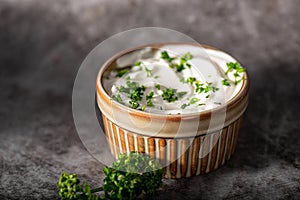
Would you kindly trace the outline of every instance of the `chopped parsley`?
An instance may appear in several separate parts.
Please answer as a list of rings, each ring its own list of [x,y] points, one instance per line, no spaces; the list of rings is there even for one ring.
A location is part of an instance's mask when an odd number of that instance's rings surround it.
[[[180,62],[178,63],[172,63],[173,60],[177,58],[175,57],[170,57],[167,51],[162,51],[161,54],[161,58],[168,62],[169,64],[170,62],[169,67],[176,70],[176,72],[180,72],[184,70],[185,68],[186,70],[186,67],[190,68],[191,66],[192,65],[187,62],[187,61],[193,58],[193,57],[189,52],[185,54],[181,57],[180,58]]]
[[[134,90],[139,87],[139,83],[137,82],[132,82],[130,77],[127,77],[126,82],[126,84],[130,90]]]
[[[181,109],[184,109],[188,106],[190,105],[185,103],[181,105]]]
[[[125,94],[130,94],[130,88],[122,86],[118,86],[120,87],[117,87],[118,92],[127,93]]]
[[[142,62],[138,61],[134,63],[134,66],[140,66],[142,64],[140,63]]]
[[[143,62],[139,61],[137,62],[136,63],[135,61],[134,66],[140,66],[140,70],[142,70],[144,68],[147,74],[147,77],[151,77],[153,73],[151,69],[147,68],[147,67]]]
[[[141,101],[143,97],[144,93],[144,92],[146,89],[147,88],[143,85],[139,85],[139,83],[137,82],[133,82],[130,77],[127,77],[126,82],[126,87],[124,86],[120,86],[117,88],[118,92],[121,92],[127,94],[130,99],[129,104],[132,106],[130,107],[136,109],[140,106],[139,101]],[[118,95],[113,95],[112,98],[120,103],[124,104],[123,100],[121,99],[120,94],[116,94]]]
[[[222,82],[223,85],[226,86],[230,86],[230,84],[228,80],[227,79],[223,79]]]
[[[129,101],[129,103],[131,106],[131,108],[136,109],[139,107],[139,103],[135,101]]]
[[[116,77],[121,77],[129,72],[129,70],[128,69],[124,69],[119,71],[118,72],[116,75]]]
[[[169,88],[167,88],[163,90],[162,96],[163,100],[167,100],[169,102],[173,102],[177,100],[179,99],[177,98],[182,98],[183,96],[187,94],[187,92],[178,92],[177,94],[177,89]]]
[[[183,96],[187,94],[187,92],[178,92],[177,94],[178,98],[182,98]]]
[[[199,99],[194,97],[194,98],[191,99],[189,103],[192,104],[194,104],[199,101]]]
[[[205,84],[203,83],[197,82],[195,83],[196,89],[195,91],[198,93],[203,93],[201,92],[208,93],[210,91],[215,92],[219,90],[219,88],[213,86],[212,83],[213,82],[206,82]]]
[[[183,76],[180,80],[180,82],[185,83],[186,83],[186,81],[184,77]]]
[[[186,82],[192,84],[196,81],[196,78],[194,77],[188,77]]]
[[[229,62],[231,63],[226,63],[227,67],[227,72],[226,70],[225,75],[228,75],[229,72],[233,72],[233,75],[235,79],[234,82],[235,86],[236,85],[242,81],[243,80],[242,73],[246,71],[246,69],[240,66],[241,65],[237,62]]]
[[[124,103],[120,95],[121,94],[115,94],[117,95],[112,95],[112,99],[118,102],[119,103],[124,104]]]
[[[131,80],[130,75],[126,79],[126,84],[117,87],[117,94],[112,95],[112,99],[122,104],[125,104],[121,96],[122,95],[126,94],[129,98],[128,102],[131,108],[137,109],[143,111],[145,110],[147,106],[151,107],[154,106],[152,101],[155,95],[154,91],[150,91],[148,94],[144,94],[146,90],[145,86]],[[169,67],[173,69],[176,72],[181,72],[186,69],[191,67],[189,60],[193,59],[193,55],[189,52],[181,56],[177,56],[171,57],[167,51],[162,51],[160,55],[162,59],[168,63]],[[194,94],[203,94],[206,98],[210,98],[213,93],[219,90],[219,88],[214,86],[213,82],[201,82],[195,77],[182,77],[179,81],[183,83],[190,84],[194,89]],[[234,82],[235,86],[243,80],[242,72],[247,71],[237,62],[226,63],[227,69],[225,72],[226,77],[230,73],[234,77],[234,81],[229,80],[227,77],[221,80],[222,85],[227,86],[231,86]],[[178,100],[183,97],[188,93],[184,91],[178,92],[177,93],[177,89],[171,88],[162,87],[160,84],[156,84],[155,87],[159,92],[162,99],[170,103]],[[160,77],[158,75],[154,76],[153,71],[146,66],[142,61],[134,62],[134,66],[139,66],[141,71],[142,70],[147,73],[147,77],[152,77],[156,79]],[[179,108],[183,109],[194,104],[196,106],[202,106],[207,104],[200,103],[200,99],[196,97],[187,98],[187,103],[183,103]],[[122,69],[117,72],[116,77],[122,77],[130,72],[130,69]],[[140,105],[143,99],[146,100],[145,105]],[[222,105],[218,101],[213,103],[215,104]]]
[[[159,90],[161,89],[161,85],[159,84],[158,83],[155,87]]]
[[[152,101],[154,94],[153,90],[152,92],[151,92],[146,96],[147,106],[153,106],[153,102]]]
[[[146,106],[147,105],[143,105],[140,110],[143,111],[145,110]]]
[[[164,90],[163,89],[163,93],[162,96],[163,100],[167,100],[169,102],[173,102],[179,99],[178,98],[176,95],[177,89],[167,88]]]
[[[167,51],[162,51],[161,54],[161,58],[167,61],[167,62],[171,62],[176,58],[174,57],[170,57]]]
[[[171,64],[170,65],[171,68],[175,68],[176,70],[176,72],[180,72],[184,70],[185,69],[186,69],[184,65],[185,64],[180,64],[174,63],[176,64],[173,63]]]
[[[139,107],[139,105],[138,101],[141,101],[145,90],[146,89],[145,86],[142,86],[144,85],[138,87],[133,91],[131,92],[130,96],[129,96],[131,100],[128,102],[132,105],[130,106],[135,109]]]
[[[153,72],[151,71],[153,70],[151,70],[145,66],[144,66],[147,73],[147,77],[151,77]]]
[[[189,103],[185,103],[181,105],[181,109],[184,109],[192,104],[194,104],[200,101],[198,100],[200,99],[193,97],[195,98],[190,99]],[[196,106],[199,106],[206,105],[203,103],[201,103]]]

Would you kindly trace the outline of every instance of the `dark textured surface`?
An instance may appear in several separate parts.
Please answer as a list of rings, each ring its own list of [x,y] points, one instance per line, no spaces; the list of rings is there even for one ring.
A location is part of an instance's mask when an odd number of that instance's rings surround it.
[[[0,199],[58,199],[55,183],[62,171],[78,173],[80,178],[95,185],[101,184],[103,177],[101,173],[103,166],[92,158],[83,147],[76,133],[72,118],[71,99],[72,86],[78,67],[88,52],[97,44],[112,34],[134,27],[147,26],[160,26],[174,29],[189,35],[201,43],[205,43],[226,50],[239,59],[247,68],[251,78],[250,103],[242,127],[235,155],[224,167],[207,175],[181,180],[166,180],[162,189],[158,193],[155,199],[300,199],[300,89],[300,22],[300,2],[295,0],[251,1],[239,0],[219,1],[188,1],[172,0],[158,1],[134,0],[128,1],[90,0],[86,1],[76,0],[47,1],[31,0],[5,0],[0,2],[0,120]]]

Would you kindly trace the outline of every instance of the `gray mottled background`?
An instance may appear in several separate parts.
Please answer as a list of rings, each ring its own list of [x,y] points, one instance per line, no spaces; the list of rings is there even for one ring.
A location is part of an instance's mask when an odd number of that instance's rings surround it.
[[[208,44],[226,50],[239,59],[247,68],[251,78],[250,104],[245,117],[235,155],[225,166],[209,174],[193,178],[177,180],[167,180],[154,199],[300,199],[300,89],[300,0],[263,0],[259,1],[235,0],[193,0],[189,1],[173,0],[129,0],[0,0],[0,7],[0,139],[0,199],[59,199],[55,184],[62,170],[77,173],[80,178],[91,183],[95,186],[102,183],[102,165],[94,160],[83,147],[76,133],[72,118],[71,97],[73,82],[78,68],[89,51],[101,41],[114,34],[134,27],[151,26],[159,26],[173,29],[189,35],[201,43]]]

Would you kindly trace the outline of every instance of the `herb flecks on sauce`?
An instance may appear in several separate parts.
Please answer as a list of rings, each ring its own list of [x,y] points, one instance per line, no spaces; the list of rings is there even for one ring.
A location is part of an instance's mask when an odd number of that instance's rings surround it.
[[[241,67],[239,63],[237,62],[228,62],[230,63],[226,63],[227,67],[227,72],[226,70],[225,75],[228,75],[228,73],[233,73],[234,79],[234,84],[236,85],[242,81],[243,80],[244,80],[243,76],[243,72],[247,71],[246,70],[245,68]],[[226,86],[227,83],[228,82],[224,82]]]
[[[207,81],[203,82],[192,76],[188,77],[184,77],[184,70],[192,68],[189,62],[194,56],[188,52],[182,55],[176,56],[170,54],[166,51],[162,51],[160,54],[160,59],[164,61],[179,77],[183,77],[180,80],[181,83],[190,85],[193,91],[193,95],[198,95],[191,98],[185,97],[188,92],[186,91],[177,91],[177,89],[158,84],[154,85],[152,90],[139,83],[131,80],[130,75],[131,69],[129,68],[118,70],[115,76],[118,78],[122,78],[127,76],[125,84],[116,87],[116,93],[112,94],[112,99],[124,105],[128,104],[131,108],[143,111],[148,107],[157,107],[162,109],[161,105],[158,105],[157,100],[153,101],[153,98],[157,99],[157,98],[169,103],[173,103],[179,101],[183,101],[180,107],[181,109],[185,109],[190,106],[196,107],[205,106],[207,103],[199,103],[203,100],[211,98],[213,93],[219,92],[219,88],[215,86],[215,83]],[[225,87],[228,87],[239,84],[243,79],[243,73],[247,70],[240,66],[239,62],[230,62],[226,64],[227,68],[224,73],[223,78],[220,83]],[[163,74],[155,74],[152,69],[152,67],[148,68],[148,63],[141,60],[134,63],[132,67],[140,67],[134,70],[142,71],[146,73],[147,77],[149,77],[153,80],[160,78]],[[213,104],[221,105],[220,101]],[[199,96],[198,94],[203,94],[203,96]],[[232,76],[231,80],[228,76]]]
[[[169,67],[173,69],[175,69],[176,72],[180,72],[187,68],[189,68],[192,66],[187,61],[192,59],[193,57],[189,52],[185,54],[181,57],[179,59],[179,63],[177,62],[171,62],[177,59],[177,57],[173,57],[169,56],[168,52],[164,51],[162,52],[161,53],[161,58],[167,62],[169,63]]]

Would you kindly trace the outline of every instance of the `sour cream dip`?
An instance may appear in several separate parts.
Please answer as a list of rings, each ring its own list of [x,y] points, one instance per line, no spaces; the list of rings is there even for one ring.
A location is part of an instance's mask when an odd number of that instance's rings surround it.
[[[108,94],[116,101],[126,106],[146,112],[157,113],[173,114],[194,113],[215,108],[225,103],[234,97],[241,88],[245,71],[234,58],[220,51],[209,49],[205,49],[198,46],[183,44],[165,45],[157,49],[149,47],[123,55],[117,59],[115,69],[108,72],[104,75],[103,85]]]

